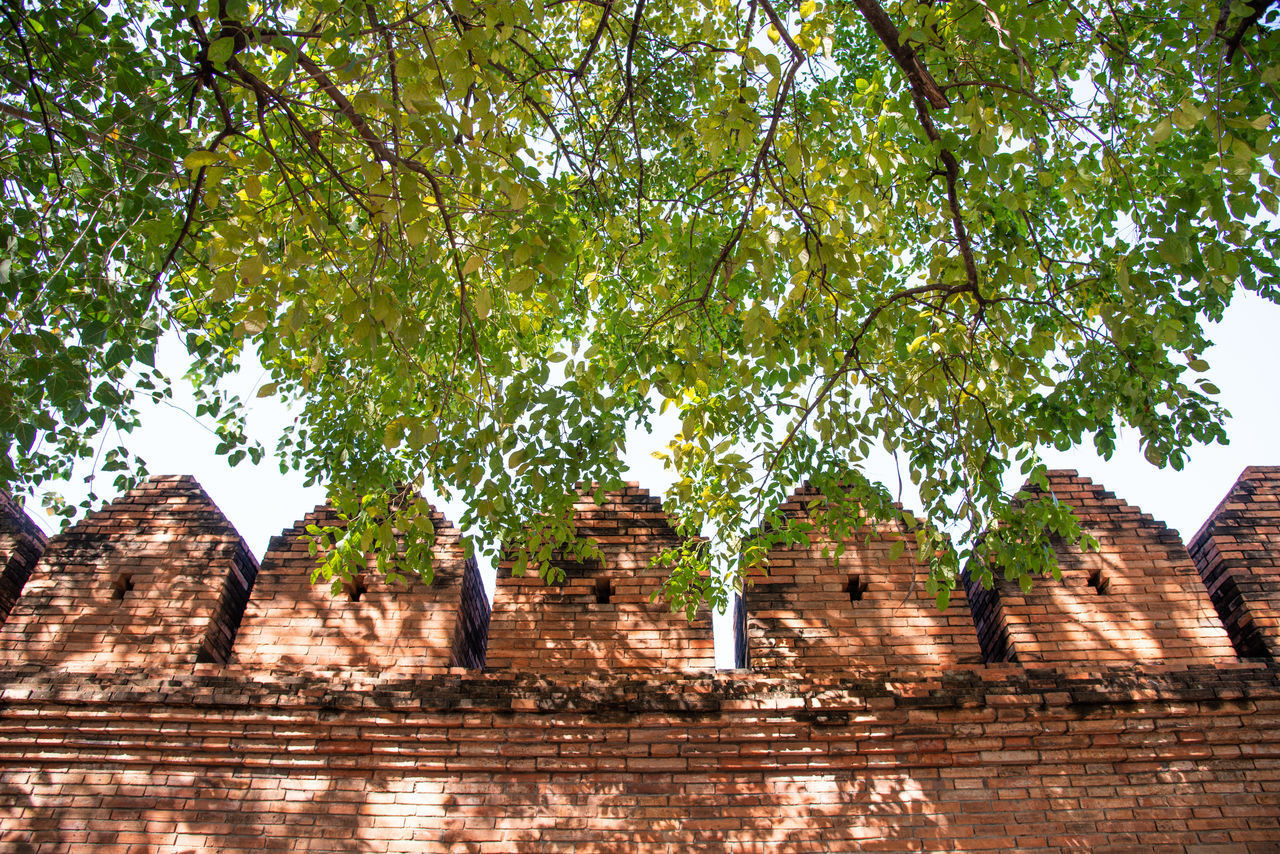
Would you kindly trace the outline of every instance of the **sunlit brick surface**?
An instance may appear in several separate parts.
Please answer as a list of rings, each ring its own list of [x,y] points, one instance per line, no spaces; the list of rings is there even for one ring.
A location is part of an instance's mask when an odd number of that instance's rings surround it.
[[[452,666],[479,667],[483,662],[484,633],[488,619],[488,605],[474,561],[467,558],[458,530],[438,512],[432,514],[437,536],[432,558],[433,578],[429,585],[409,566],[402,567],[407,580],[390,582],[377,571],[371,555],[368,570],[336,596],[327,583],[313,584],[311,578],[318,559],[309,553],[306,526],[341,525],[336,513],[323,505],[271,541],[240,631],[233,662],[247,669],[362,669],[374,672],[434,673],[446,671]]]
[[[919,560],[914,537],[903,525],[881,524],[872,529],[863,529],[846,542],[844,553],[836,557],[830,538],[815,530],[808,546],[777,547],[769,554],[767,575],[755,575],[745,597],[749,632],[747,657],[755,669],[809,669],[827,674],[849,668],[898,666],[931,667],[981,662],[981,652],[963,591],[957,591],[947,609],[939,612],[935,598],[926,589],[928,567]],[[796,492],[781,508],[791,517],[808,518],[810,503],[824,500],[818,491],[808,486]],[[893,557],[894,543],[900,543],[901,555]]]
[[[1074,509],[1084,531],[1097,538],[1097,552],[1059,546],[1057,552],[1063,577],[1061,584],[1041,578],[1029,594],[1000,578],[991,592],[968,587],[987,658],[1028,663],[1118,664],[1140,662],[1182,665],[1235,661],[1235,653],[1186,549],[1175,532],[1073,471],[1052,471],[1048,486],[1058,501]]]
[[[1143,672],[1134,669],[1027,673],[1017,664],[959,672],[946,679],[770,679],[757,675],[560,680],[482,675],[367,682],[299,677],[232,679],[214,674],[149,680],[6,674],[0,718],[0,850],[152,854],[259,850],[336,852],[625,851],[1274,851],[1280,823],[1280,695],[1274,670]]]
[[[153,477],[48,541],[46,549],[0,632],[0,660],[99,670],[122,666],[159,666],[226,660],[258,565],[243,540],[200,486],[191,477]]]
[[[557,673],[596,670],[628,670],[683,671],[714,668],[714,644],[710,618],[704,608],[691,624],[682,613],[673,613],[661,597],[655,602],[650,597],[665,574],[662,569],[649,567],[652,558],[679,541],[658,499],[634,484],[609,495],[601,507],[585,497],[574,508],[579,535],[596,539],[604,556],[598,565],[564,565],[566,573],[564,584],[548,587],[535,573],[513,578],[508,565],[499,569],[488,646],[486,669]]]
[[[1164,528],[1080,478],[1053,479],[1104,546],[1092,564],[1064,555],[1067,578],[1102,567],[1113,571],[1104,596],[1124,594],[1115,610],[1065,609],[1054,591],[1042,591],[1043,610],[1007,632],[1018,662],[975,663],[973,638],[949,612],[875,605],[875,585],[910,585],[910,555],[888,560],[894,531],[881,532],[854,554],[831,590],[804,554],[778,555],[784,615],[753,617],[757,657],[777,656],[777,666],[718,673],[710,670],[710,627],[648,609],[647,555],[674,538],[656,501],[636,488],[583,508],[579,523],[600,540],[607,559],[557,591],[510,581],[484,672],[457,666],[459,626],[482,638],[480,611],[458,621],[472,574],[458,555],[456,532],[439,518],[442,574],[439,587],[329,600],[305,582],[311,563],[297,538],[274,541],[226,665],[184,632],[221,600],[192,579],[234,578],[235,534],[190,479],[155,479],[52,541],[6,625],[0,675],[0,852],[142,854],[209,852],[608,852],[1011,851],[1274,852],[1280,835],[1280,665],[1268,658],[1239,661],[1221,635],[1192,643],[1178,610],[1196,598]],[[1249,470],[1205,530],[1222,566],[1259,586],[1240,595],[1263,599],[1280,572],[1272,503],[1274,470]],[[869,574],[859,613],[875,634],[842,617],[849,572]],[[821,631],[769,645],[771,624],[795,614]],[[169,594],[139,597],[147,613],[96,610],[167,579]],[[1267,646],[1276,644],[1274,625],[1253,615],[1251,624]],[[109,598],[123,566],[135,580],[121,599]],[[1030,657],[1057,636],[1067,653]],[[601,573],[612,579],[609,603],[597,602]],[[1070,646],[1082,624],[1095,645]],[[1171,639],[1160,633],[1162,614],[1170,615]]]

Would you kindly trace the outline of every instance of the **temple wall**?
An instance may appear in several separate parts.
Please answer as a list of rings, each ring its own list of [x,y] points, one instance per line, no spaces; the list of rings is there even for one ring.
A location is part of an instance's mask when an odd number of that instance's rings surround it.
[[[490,622],[476,571],[455,528],[438,515],[434,581],[396,586],[366,576],[358,595],[313,589],[303,529],[336,518],[321,507],[273,542],[259,569],[244,562],[239,537],[192,480],[156,478],[50,541],[0,635],[0,851],[165,854],[211,851],[451,852],[492,851],[1275,851],[1280,837],[1280,667],[1271,654],[1277,633],[1266,617],[1279,566],[1273,529],[1273,470],[1250,469],[1192,543],[1200,569],[1162,526],[1074,473],[1055,473],[1051,483],[1103,545],[1097,555],[1063,555],[1065,585],[1019,598],[1000,586],[940,613],[917,601],[910,580],[922,571],[899,531],[874,529],[834,565],[815,544],[771,555],[771,575],[742,599],[735,643],[750,668],[714,671],[709,621],[648,610],[649,556],[676,539],[656,500],[634,487],[578,508],[581,530],[601,543],[604,560],[571,570],[558,590],[500,578]],[[1235,648],[1218,612],[1248,625],[1259,646]],[[1230,574],[1239,603],[1215,610],[1210,590]],[[990,638],[1003,638],[1007,655],[992,655]],[[820,497],[801,492],[792,512]],[[116,598],[122,572],[133,584]]]

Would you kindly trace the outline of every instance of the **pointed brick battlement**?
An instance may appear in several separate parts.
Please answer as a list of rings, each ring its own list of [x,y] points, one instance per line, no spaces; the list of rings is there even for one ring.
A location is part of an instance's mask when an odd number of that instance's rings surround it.
[[[1251,466],[1245,469],[1226,496],[1192,540],[1189,548],[1219,615],[1241,657],[1273,659],[1280,655],[1280,467]]]
[[[1140,663],[1183,665],[1234,662],[1234,652],[1189,556],[1177,533],[1074,471],[1050,471],[1048,488],[1059,501],[1074,509],[1083,530],[1098,539],[1098,552],[1060,546],[1056,549],[1064,580],[1039,579],[1026,595],[1014,584],[999,579],[991,592],[968,585],[975,618],[988,660],[1109,665]]]
[[[14,603],[21,593],[35,565],[46,547],[47,537],[9,495],[0,491],[0,624],[4,623]]]
[[[691,624],[682,613],[674,614],[660,597],[655,603],[649,596],[662,581],[662,570],[650,569],[650,560],[664,549],[680,543],[659,500],[634,484],[620,491],[608,493],[605,503],[599,507],[587,496],[575,504],[575,520],[579,535],[597,540],[604,557],[600,564],[565,564],[566,577],[561,585],[549,587],[535,574],[513,577],[509,563],[499,569],[486,669],[544,672],[580,672],[598,670],[688,671],[714,668],[713,634],[705,607]]]
[[[768,555],[768,575],[754,577],[745,597],[748,629],[748,659],[754,669],[800,669],[832,672],[861,667],[931,667],[980,662],[981,654],[963,591],[958,591],[945,611],[938,610],[935,598],[926,591],[928,567],[919,560],[914,539],[905,526],[882,523],[858,532],[845,543],[846,549],[837,559],[830,538],[818,531],[811,533],[809,546],[776,547]],[[825,501],[819,490],[806,486],[796,491],[780,509],[789,516],[809,519],[810,503]]]
[[[122,666],[187,666],[201,661],[226,662],[258,564],[234,527],[192,477],[152,477],[49,541],[47,548],[0,632],[0,654],[7,663],[34,662],[72,669],[109,669]]]
[[[415,575],[413,567],[403,567],[408,580],[391,582],[377,571],[370,555],[369,570],[335,596],[328,584],[310,581],[318,560],[308,552],[306,526],[343,525],[334,510],[322,505],[270,542],[232,661],[244,669],[305,671],[343,669],[420,674],[441,673],[454,666],[475,668],[483,666],[489,607],[474,559],[467,557],[458,529],[437,511],[431,512],[437,538],[432,552],[434,580],[428,585]]]

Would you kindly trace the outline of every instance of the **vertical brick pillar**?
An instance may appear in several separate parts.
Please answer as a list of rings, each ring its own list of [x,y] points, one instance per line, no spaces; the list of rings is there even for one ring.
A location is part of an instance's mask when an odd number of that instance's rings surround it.
[[[609,493],[601,507],[585,496],[575,504],[575,521],[579,535],[597,540],[605,560],[595,565],[561,563],[566,575],[563,583],[549,587],[535,574],[513,577],[509,563],[499,568],[486,669],[568,673],[577,673],[600,669],[685,671],[714,668],[714,643],[709,612],[703,607],[691,624],[682,613],[672,613],[662,596],[652,603],[649,595],[659,588],[665,571],[650,568],[650,560],[666,548],[680,543],[658,499],[632,483],[623,490]]]
[[[1280,655],[1280,467],[1251,466],[1245,469],[1227,495],[1191,541],[1190,551],[1217,611],[1240,657],[1273,659]]]
[[[332,509],[323,504],[270,542],[236,645],[233,662],[247,669],[348,669],[419,674],[442,673],[454,666],[482,667],[490,607],[474,559],[468,559],[458,529],[433,509],[436,542],[433,551],[433,581],[428,585],[413,574],[413,567],[404,567],[407,580],[393,583],[378,571],[372,554],[366,572],[335,595],[328,583],[313,584],[310,577],[318,559],[309,553],[305,531],[308,524],[341,526],[341,520]]]
[[[15,602],[21,594],[33,568],[46,547],[47,538],[24,511],[4,492],[0,490],[0,624],[4,623]]]
[[[1063,578],[1060,583],[1048,578],[1037,579],[1031,593],[1024,595],[1016,584],[999,579],[992,591],[970,590],[987,660],[1115,665],[1140,662],[1183,665],[1217,663],[1235,659],[1231,645],[1184,545],[1174,531],[1073,471],[1050,471],[1049,490],[1076,513],[1084,530],[1098,540],[1098,552],[1057,546]]]
[[[897,526],[882,524],[860,531],[846,543],[846,551],[836,559],[831,540],[817,530],[810,535],[810,546],[777,547],[770,552],[768,576],[755,577],[746,597],[750,665],[755,669],[836,670],[860,666],[889,667],[928,667],[980,662],[982,657],[963,591],[955,592],[947,609],[939,612],[935,598],[925,590],[928,568],[917,557],[914,536]],[[780,509],[790,517],[809,518],[809,502],[824,500],[821,493],[807,485],[794,493]],[[899,541],[904,551],[895,559],[891,553]]]
[[[0,633],[0,658],[10,662],[33,662],[72,669],[107,669],[120,666],[176,667],[202,661],[225,662],[257,571],[257,562],[236,530],[192,477],[153,477],[48,541],[46,550]]]

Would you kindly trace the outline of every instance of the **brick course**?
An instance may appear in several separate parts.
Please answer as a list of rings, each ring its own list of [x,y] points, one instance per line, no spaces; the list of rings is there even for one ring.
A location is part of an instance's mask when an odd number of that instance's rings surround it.
[[[993,850],[1274,851],[1280,832],[1280,693],[1274,666],[1149,672],[1140,668],[1034,671],[1003,665],[961,669],[944,678],[913,678],[878,670],[851,677],[772,678],[749,673],[643,678],[611,673],[585,680],[474,673],[403,680],[263,676],[224,672],[149,679],[1,671],[0,766],[0,847],[14,851],[90,850],[166,854],[189,851],[728,851]]]

